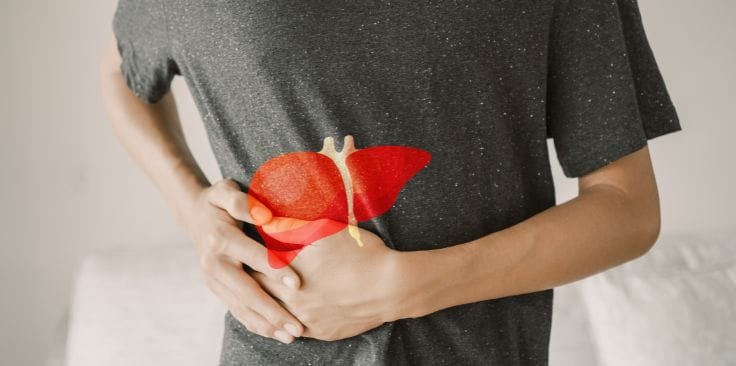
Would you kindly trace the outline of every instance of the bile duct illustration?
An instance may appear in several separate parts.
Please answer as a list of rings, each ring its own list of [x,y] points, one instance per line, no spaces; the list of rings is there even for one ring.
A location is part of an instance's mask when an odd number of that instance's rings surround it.
[[[333,137],[325,137],[321,152],[295,152],[283,154],[269,160],[257,169],[248,188],[249,197],[257,199],[271,209],[273,217],[286,217],[303,220],[301,226],[266,230],[260,225],[255,227],[266,243],[269,265],[273,268],[281,268],[289,264],[305,247],[318,240],[338,232],[347,226],[350,235],[359,246],[363,245],[359,234],[358,223],[382,215],[392,207],[405,184],[430,162],[432,156],[427,150],[407,146],[387,145],[356,149],[351,135],[346,135],[341,152],[336,152]]]

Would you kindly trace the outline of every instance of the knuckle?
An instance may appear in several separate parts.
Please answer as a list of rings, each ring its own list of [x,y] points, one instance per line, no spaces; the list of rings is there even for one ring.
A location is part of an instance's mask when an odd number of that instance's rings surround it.
[[[298,300],[294,297],[294,293],[291,291],[282,291],[279,295],[279,299],[282,307],[284,307],[284,302],[287,303],[291,304],[298,305]]]
[[[222,193],[223,189],[223,185],[222,185],[221,181],[217,182],[211,186],[207,193],[209,197],[216,197]]]
[[[256,333],[265,337],[272,337],[275,330],[274,328],[266,324],[259,324],[254,326],[255,330],[256,328]]]
[[[247,195],[242,193],[236,193],[238,194],[233,194],[231,198],[231,208],[236,212],[247,212],[248,210],[248,204]]]
[[[230,179],[224,179],[226,180],[221,180],[219,185],[218,188],[222,193],[228,193],[234,191],[240,191],[240,187],[234,180]]]
[[[199,266],[201,271],[207,274],[209,274],[213,272],[214,268],[214,259],[212,256],[208,255],[204,254],[206,255],[202,255],[199,259]],[[208,285],[212,287],[211,281],[208,281]]]
[[[229,210],[235,210],[238,204],[239,195],[237,194],[228,194],[226,199],[226,203]]]
[[[208,233],[205,238],[205,244],[209,252],[213,254],[222,254],[226,252],[228,243],[224,230],[225,229],[219,228],[219,227]]]
[[[301,297],[299,292],[290,288],[282,292],[281,300],[288,303],[296,305],[300,305],[300,301]],[[275,279],[280,282],[281,280],[279,276]]]
[[[265,324],[261,321],[252,319],[247,317],[244,324],[249,331],[260,335],[266,337],[270,337],[272,332],[274,329],[267,324]]]
[[[243,260],[243,262],[252,267],[253,270],[258,271],[249,274],[252,278],[256,273],[260,273],[261,277],[266,275],[262,273],[267,271],[266,267],[269,267],[267,263],[267,258],[259,253],[259,248],[255,246],[260,246],[260,244],[252,244],[247,236],[245,242],[238,242],[239,250]]]
[[[234,189],[233,184],[238,185],[234,181],[231,183],[227,183],[230,181],[225,180],[221,180],[212,185],[212,188],[209,193],[211,198],[221,198],[226,197],[228,193]],[[223,201],[220,199],[214,199],[214,201]]]
[[[216,245],[220,238],[217,232],[212,231],[207,233],[204,239],[204,244],[209,248],[207,249],[211,248]]]
[[[264,310],[261,314],[269,323],[274,324],[279,324],[283,323],[283,321],[277,312],[272,309],[269,306],[268,308]]]
[[[246,305],[241,303],[242,302],[238,302],[234,304],[231,304],[231,312],[239,314],[244,318],[247,318],[246,314],[249,314],[248,309]]]
[[[231,311],[236,318],[249,332],[261,335],[263,336],[267,336],[266,329],[251,317],[251,314],[237,308]]]

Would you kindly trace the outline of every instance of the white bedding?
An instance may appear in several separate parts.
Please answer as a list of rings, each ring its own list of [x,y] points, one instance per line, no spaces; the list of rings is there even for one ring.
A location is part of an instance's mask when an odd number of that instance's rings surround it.
[[[550,366],[573,365],[736,365],[736,232],[722,232],[710,234],[662,234],[655,248],[642,258],[593,277],[556,289],[550,354]],[[199,272],[193,249],[187,245],[139,249],[133,248],[96,253],[85,260],[79,272],[71,308],[67,350],[68,366],[167,365],[189,366],[216,365],[220,349],[225,308],[206,287]]]

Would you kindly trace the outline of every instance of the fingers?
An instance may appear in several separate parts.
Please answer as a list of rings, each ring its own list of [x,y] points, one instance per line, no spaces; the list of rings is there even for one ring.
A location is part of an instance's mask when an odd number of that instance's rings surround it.
[[[233,317],[237,313],[241,322],[253,332],[269,337],[277,337],[281,336],[282,340],[300,336],[304,329],[303,324],[261,288],[261,286],[242,269],[243,263],[256,271],[261,272],[273,280],[296,289],[300,286],[300,278],[291,266],[287,266],[276,269],[271,267],[268,261],[268,251],[263,245],[247,236],[240,227],[232,224],[231,219],[257,224],[264,224],[272,219],[270,210],[256,199],[243,192],[235,181],[227,179],[216,183],[205,197],[211,206],[218,208],[218,215],[228,215],[227,223],[220,222],[208,230],[201,243],[200,265],[205,276],[214,279],[207,282],[213,290],[217,289],[219,296],[230,304]]]
[[[287,298],[287,291],[294,291],[284,287],[283,284],[276,282],[259,272],[253,272],[248,275],[270,296],[271,296],[278,305],[283,307],[284,303],[282,300]]]
[[[273,298],[261,288],[261,286],[237,264],[226,264],[221,267],[222,271],[216,274],[217,278],[242,302],[247,301],[250,309],[258,314],[275,327],[280,329],[294,336],[300,336],[303,329],[301,322],[285,309]]]
[[[291,266],[286,266],[276,269],[271,267],[268,262],[268,255],[266,247],[257,242],[246,235],[240,230],[235,227],[228,226],[222,229],[221,233],[222,237],[213,239],[219,242],[214,246],[219,249],[219,254],[226,256],[232,259],[246,264],[253,269],[264,274],[275,281],[280,282],[295,289],[299,288],[301,284],[300,277]]]
[[[293,291],[280,283],[273,281],[261,273],[253,271],[249,273],[252,279],[259,284],[262,289],[266,292],[277,305],[288,311],[291,311],[288,306],[287,302],[283,301],[287,299],[293,303],[294,299],[290,292]],[[300,336],[304,336],[310,332],[309,328],[300,322],[299,333]],[[292,312],[288,313],[293,316]]]
[[[215,281],[224,286],[227,291],[219,292],[234,306],[245,307],[249,310],[237,309],[242,314],[247,317],[248,311],[253,311],[268,322],[273,329],[262,329],[262,325],[253,325],[261,332],[272,330],[280,330],[285,331],[293,336],[300,336],[304,326],[292,314],[287,311],[265,292],[256,281],[251,278],[240,266],[240,264],[217,257],[205,256],[200,260],[200,266],[211,288],[220,288]]]
[[[263,317],[243,304],[223,283],[209,276],[206,280],[208,286],[227,306],[233,316],[251,332],[269,338],[273,338],[287,344],[293,342],[294,336],[276,328]]]
[[[242,191],[239,185],[233,179],[225,179],[215,183],[212,191],[208,196],[208,201],[212,204],[227,211],[235,219],[257,225],[262,225],[270,221],[272,217],[271,211],[262,203],[254,197]]]

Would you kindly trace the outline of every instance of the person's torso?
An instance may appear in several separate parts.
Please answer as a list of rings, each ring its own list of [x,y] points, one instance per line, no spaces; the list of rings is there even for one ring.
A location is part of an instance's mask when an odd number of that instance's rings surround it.
[[[200,111],[223,175],[239,181],[247,190],[254,173],[269,160],[287,153],[321,151],[325,137],[333,137],[339,151],[346,135],[353,136],[356,149],[399,145],[425,150],[432,159],[403,186],[390,210],[359,223],[360,227],[374,232],[395,250],[425,250],[461,244],[509,227],[555,204],[553,183],[547,151],[545,109],[547,46],[553,1],[314,1],[217,1],[199,2],[182,0],[165,2],[175,59]],[[440,365],[442,360],[485,360],[534,364],[545,363],[551,311],[551,290],[539,293],[460,306],[417,319],[403,319],[347,340],[328,343],[300,339],[301,346],[278,347],[275,343],[241,329],[240,340],[250,352],[232,354],[256,358],[271,353],[298,359],[297,349],[320,360],[372,349],[380,351],[369,364],[402,364],[417,359]],[[246,233],[262,242],[251,225],[245,225]]]

